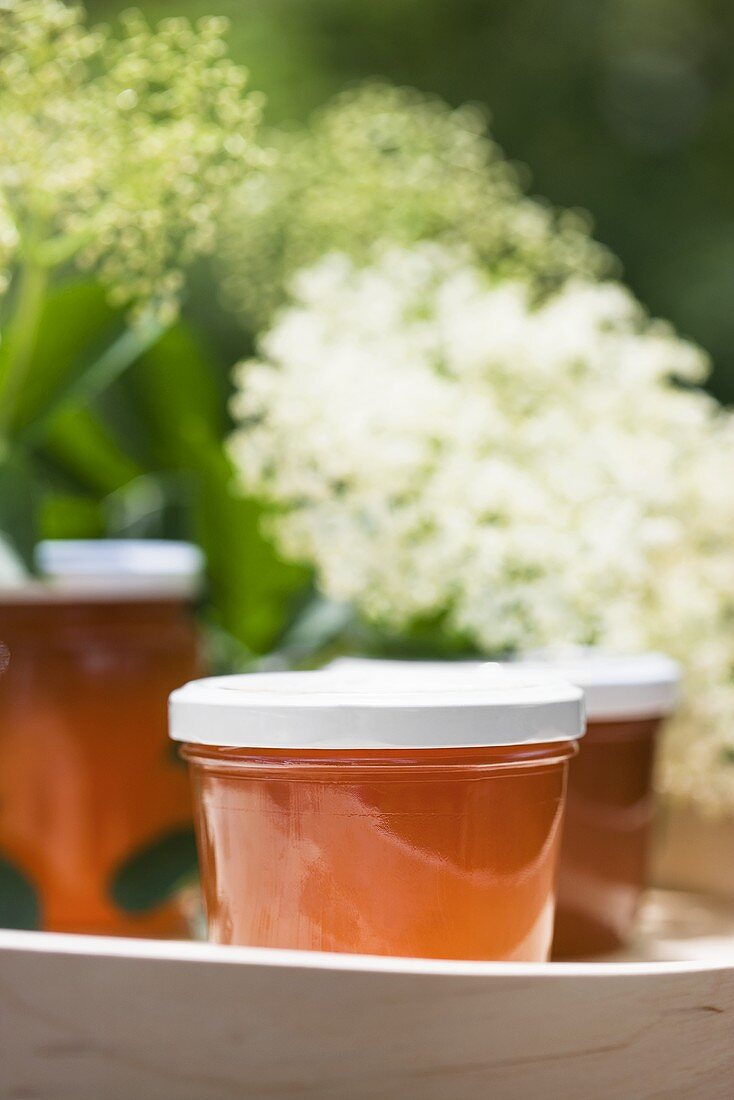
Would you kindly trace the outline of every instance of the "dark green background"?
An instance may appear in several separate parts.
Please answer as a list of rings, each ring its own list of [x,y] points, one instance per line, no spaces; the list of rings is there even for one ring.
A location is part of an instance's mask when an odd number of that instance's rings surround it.
[[[250,67],[254,83],[269,94],[271,122],[301,118],[336,89],[373,73],[441,94],[453,104],[475,99],[491,107],[494,133],[511,157],[529,164],[533,190],[562,205],[586,207],[594,216],[597,235],[621,257],[628,281],[652,310],[673,320],[683,333],[700,341],[714,357],[713,389],[726,401],[734,398],[734,9],[730,0],[239,0],[220,0],[214,5],[197,0],[159,0],[141,5],[151,18],[173,14],[227,14],[234,23],[231,38],[234,55]],[[93,17],[103,18],[128,5],[120,0],[94,0],[87,5]],[[235,348],[235,334],[220,331],[220,344],[225,355]]]

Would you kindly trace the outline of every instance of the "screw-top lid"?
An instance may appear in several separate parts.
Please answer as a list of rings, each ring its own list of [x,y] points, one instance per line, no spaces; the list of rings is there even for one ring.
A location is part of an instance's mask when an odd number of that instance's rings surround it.
[[[36,563],[42,578],[0,589],[0,598],[16,601],[53,598],[94,599],[98,598],[125,599],[139,597],[180,598],[193,597],[201,586],[205,559],[196,545],[184,542],[160,540],[61,540],[43,541],[36,548]]]
[[[578,685],[584,691],[587,719],[591,721],[607,719],[640,719],[667,716],[675,709],[681,672],[675,661],[660,653],[616,654],[591,647],[575,647],[558,651],[544,650],[532,651],[511,664],[529,675],[551,671],[564,680]]]
[[[210,678],[191,682],[170,695],[170,735],[175,740],[208,745],[248,748],[364,749],[468,747],[571,741],[584,732],[583,697],[581,690],[554,677],[497,666],[436,677],[424,671],[404,676],[354,675],[332,671],[268,673]]]

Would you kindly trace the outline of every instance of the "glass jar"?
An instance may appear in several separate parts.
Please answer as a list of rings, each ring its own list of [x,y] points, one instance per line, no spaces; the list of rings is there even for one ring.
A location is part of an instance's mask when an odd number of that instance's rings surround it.
[[[616,657],[593,649],[566,656],[539,655],[519,666],[529,671],[550,670],[584,689],[588,730],[582,749],[570,767],[566,815],[559,867],[558,892],[553,957],[566,958],[607,954],[625,945],[633,932],[636,913],[647,879],[647,865],[654,811],[652,780],[656,741],[662,721],[674,709],[680,672],[676,664],[658,653]]]
[[[218,943],[387,955],[477,959],[544,960],[552,935],[554,879],[568,763],[583,729],[582,694],[577,688],[506,673],[464,673],[438,683],[433,676],[403,681],[377,676],[371,681],[329,671],[217,678],[188,685],[171,696],[171,736],[181,742],[192,773],[202,878],[210,938]]]
[[[54,931],[130,935],[182,936],[187,931],[186,919],[171,891],[194,860],[189,789],[186,772],[170,749],[166,728],[166,702],[170,691],[201,671],[197,635],[189,607],[202,569],[199,551],[187,544],[131,541],[42,544],[39,555],[47,580],[0,592],[0,634],[10,650],[10,666],[0,685],[0,862],[12,879],[8,909],[18,893],[20,918],[12,923]]]

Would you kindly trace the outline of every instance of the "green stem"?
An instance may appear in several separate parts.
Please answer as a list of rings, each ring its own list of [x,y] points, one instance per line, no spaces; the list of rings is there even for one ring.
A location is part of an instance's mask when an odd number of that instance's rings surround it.
[[[8,341],[7,356],[0,379],[0,438],[7,435],[13,420],[19,398],[33,355],[37,339],[43,303],[49,277],[47,268],[29,258],[21,269],[11,335]]]

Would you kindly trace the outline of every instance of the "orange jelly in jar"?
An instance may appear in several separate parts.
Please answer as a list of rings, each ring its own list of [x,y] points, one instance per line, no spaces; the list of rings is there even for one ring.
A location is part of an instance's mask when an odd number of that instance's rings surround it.
[[[51,931],[130,935],[181,936],[187,933],[187,920],[172,890],[194,859],[189,783],[167,739],[166,710],[168,693],[200,670],[197,635],[189,608],[201,568],[200,553],[189,544],[124,541],[42,543],[40,559],[48,580],[0,592],[0,634],[10,650],[10,665],[0,684],[0,860],[20,901],[20,924]]]
[[[547,958],[552,934],[555,871],[568,763],[583,729],[581,692],[567,685],[539,684],[511,674],[458,674],[449,681],[419,676],[414,683],[376,676],[371,682],[326,671],[216,678],[189,685],[172,695],[171,734],[181,742],[192,772],[201,868],[210,938],[219,943],[398,956],[538,961]]]
[[[627,944],[634,930],[635,919],[647,878],[647,858],[652,829],[654,806],[652,780],[656,739],[662,721],[674,708],[679,676],[678,665],[660,654],[614,656],[586,649],[575,657],[548,657],[540,666],[534,661],[519,664],[526,669],[549,668],[584,689],[588,727],[582,748],[570,767],[566,814],[561,850],[553,957],[566,958],[607,954]]]

